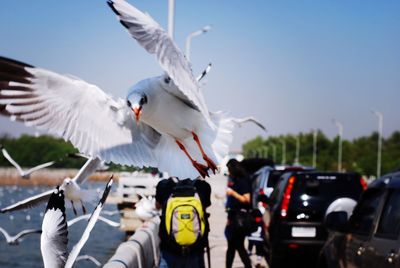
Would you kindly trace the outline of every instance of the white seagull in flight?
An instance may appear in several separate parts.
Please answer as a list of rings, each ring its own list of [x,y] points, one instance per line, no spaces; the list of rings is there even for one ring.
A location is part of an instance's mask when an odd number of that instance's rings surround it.
[[[203,177],[208,176],[209,169],[215,173],[217,166],[228,152],[231,141],[234,124],[225,113],[219,112],[215,113],[208,110],[198,83],[191,70],[190,65],[181,51],[165,31],[148,15],[122,0],[115,0],[107,2],[130,35],[149,53],[154,54],[158,62],[165,72],[163,75],[142,80],[129,89],[126,99],[113,99],[98,87],[77,78],[60,74],[6,58],[0,58],[0,113],[29,125],[55,133],[68,140],[84,154],[109,162],[140,167],[147,166],[156,167],[160,170],[181,178],[195,178],[199,174]]]
[[[66,177],[60,187],[60,189],[65,191],[66,198],[70,200],[75,216],[77,213],[73,202],[80,202],[81,204],[83,213],[86,214],[86,210],[82,202],[90,202],[94,200],[97,196],[96,190],[81,189],[79,185],[84,183],[89,176],[94,172],[101,163],[101,160],[97,158],[89,158],[76,175],[73,179]],[[52,194],[54,190],[49,190],[42,193],[38,194],[17,202],[4,208],[0,209],[0,213],[4,213],[33,207],[43,202],[46,202]]]
[[[28,170],[23,170],[19,164],[13,159],[2,145],[1,144],[1,148],[3,156],[17,169],[20,175],[23,179],[29,179],[31,173],[33,173],[33,172],[50,166],[54,164],[55,162],[53,161],[47,162],[34,167]],[[1,69],[0,71],[1,73]]]
[[[6,242],[10,245],[18,245],[21,240],[22,242],[22,237],[27,235],[30,234],[39,233],[39,234],[43,231],[40,229],[28,229],[24,230],[13,236],[12,236],[4,229],[0,227],[0,231],[4,236],[6,240]]]
[[[112,185],[113,181],[110,177],[102,197],[92,214],[79,242],[73,247],[70,253],[68,253],[67,245],[68,243],[68,228],[65,211],[64,191],[57,188],[50,197],[47,206],[42,225],[42,231],[40,247],[45,268],[58,268],[65,267],[69,268],[72,267],[78,256],[80,251],[88,239],[91,231],[93,228],[99,216]]]

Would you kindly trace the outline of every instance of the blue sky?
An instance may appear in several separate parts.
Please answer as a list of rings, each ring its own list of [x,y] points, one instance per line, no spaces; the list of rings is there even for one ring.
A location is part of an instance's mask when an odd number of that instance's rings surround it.
[[[254,115],[270,129],[267,135],[307,132],[314,128],[320,129],[330,137],[336,136],[337,130],[331,121],[333,117],[343,123],[345,140],[368,134],[377,128],[377,120],[369,110],[373,108],[384,113],[384,135],[388,137],[394,130],[400,130],[400,107],[398,103],[400,98],[400,1],[273,1],[267,0],[245,1],[240,0],[198,1],[176,0],[175,21],[175,41],[184,50],[186,35],[210,23],[213,27],[210,33],[192,39],[191,61],[196,75],[211,61],[213,67],[206,79],[203,91],[210,110],[227,110],[236,116]],[[111,95],[124,97],[128,88],[139,80],[160,74],[161,70],[153,56],[144,51],[125,31],[103,0],[89,1],[27,1],[3,1],[0,11],[0,54],[61,73],[72,74],[98,86]],[[128,0],[131,4],[148,13],[165,28],[167,24],[167,0]],[[258,135],[265,136],[263,132],[253,125],[246,125],[236,131],[232,149],[238,149],[243,142]],[[17,135],[31,130],[1,117],[1,131]]]

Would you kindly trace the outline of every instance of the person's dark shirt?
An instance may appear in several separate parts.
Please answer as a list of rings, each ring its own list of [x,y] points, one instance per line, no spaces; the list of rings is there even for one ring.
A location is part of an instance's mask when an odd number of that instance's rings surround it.
[[[236,178],[228,177],[228,184],[227,186],[235,191],[239,194],[242,195],[247,194],[251,194],[251,187],[249,179],[247,177],[241,178]],[[234,197],[232,196],[227,196],[226,207],[228,211],[231,210],[249,209],[251,204],[247,203],[243,203],[238,200]]]

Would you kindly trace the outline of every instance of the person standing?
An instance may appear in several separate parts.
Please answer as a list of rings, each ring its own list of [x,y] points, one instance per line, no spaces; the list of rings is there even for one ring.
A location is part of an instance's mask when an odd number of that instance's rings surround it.
[[[226,255],[226,268],[231,268],[232,266],[236,251],[238,252],[241,259],[246,268],[251,267],[251,262],[244,245],[246,234],[235,229],[233,222],[234,219],[240,210],[248,210],[252,207],[250,203],[251,187],[250,182],[246,171],[236,159],[232,159],[227,162],[228,174],[228,185],[226,192],[227,198],[226,202],[227,220],[227,224],[225,230],[225,237],[226,235],[228,245]]]
[[[179,180],[176,178],[163,179],[157,184],[156,191],[156,207],[162,210],[160,227],[159,231],[160,243],[160,259],[159,268],[205,268],[204,257],[204,249],[208,244],[208,235],[209,231],[208,214],[205,209],[211,205],[211,186],[203,179],[190,180],[192,179]],[[172,205],[171,198],[183,198],[181,201],[192,197],[199,198],[201,203],[195,209],[200,207],[204,211],[199,211],[192,213],[192,209],[188,212],[187,210],[183,212],[176,211],[174,219],[178,221],[167,225],[166,222],[170,222],[173,216],[169,216]],[[179,245],[179,239],[184,240],[194,234],[186,233],[192,231],[196,229],[194,235],[198,237],[193,244],[186,246]],[[174,227],[180,224],[180,219],[185,222],[177,228],[185,230],[181,226],[188,226],[188,223],[195,227],[186,229],[184,234],[179,238],[179,231],[173,230]],[[205,228],[201,228],[202,220],[204,219]],[[200,215],[201,219],[198,222],[195,215]],[[191,202],[195,201],[192,198]]]

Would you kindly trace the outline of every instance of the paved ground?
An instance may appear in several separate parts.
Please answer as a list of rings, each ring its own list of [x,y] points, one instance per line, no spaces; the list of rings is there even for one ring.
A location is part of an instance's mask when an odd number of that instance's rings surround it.
[[[222,175],[217,175],[207,179],[207,181],[211,184],[212,190],[212,205],[207,211],[211,213],[210,220],[210,224],[211,230],[209,240],[210,238],[211,258],[211,265],[213,268],[220,267],[220,268],[225,267],[225,256],[227,245],[226,240],[224,234],[224,230],[226,223],[226,215],[224,207],[226,182],[226,177]],[[236,253],[233,267],[237,268],[245,266],[242,263],[238,254]],[[253,266],[257,265],[255,257],[252,257]],[[261,262],[264,267],[268,267],[265,261]]]

